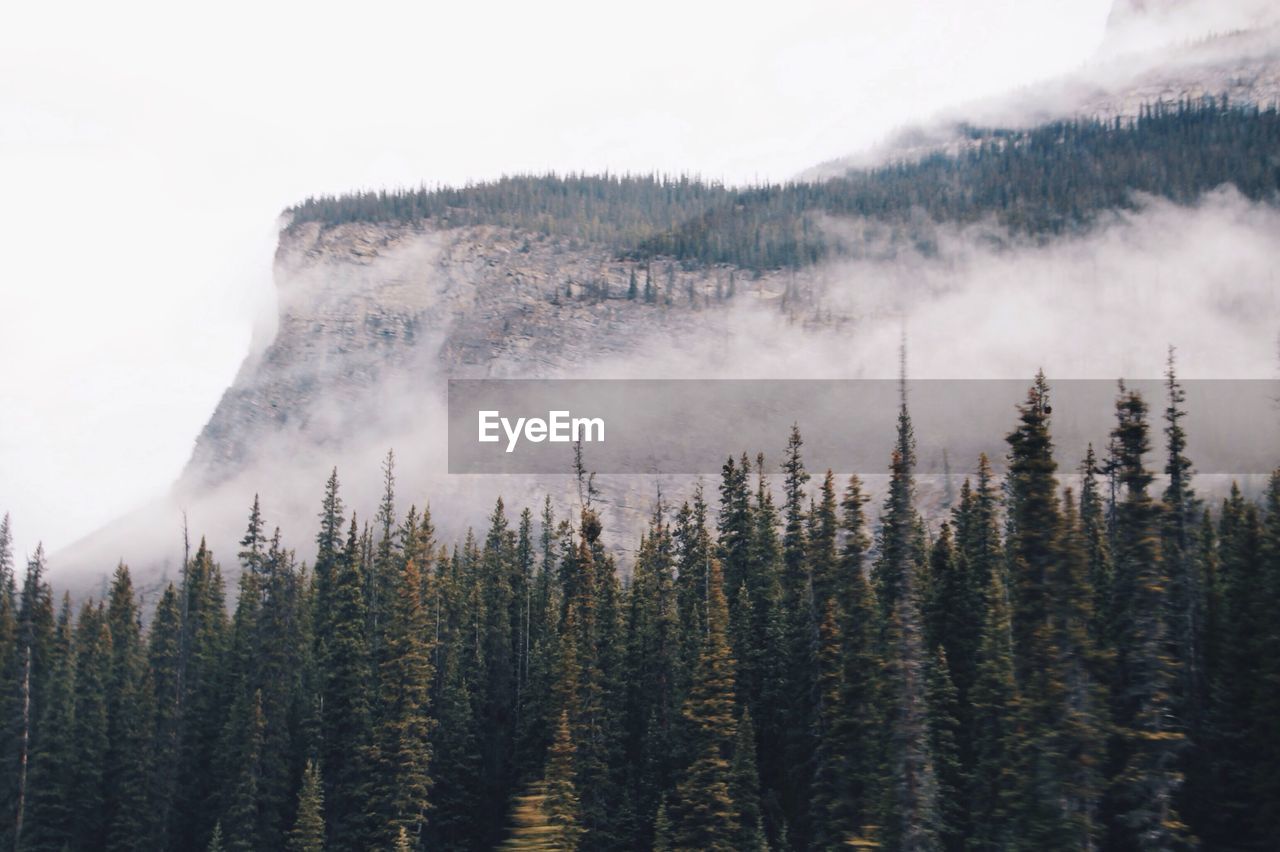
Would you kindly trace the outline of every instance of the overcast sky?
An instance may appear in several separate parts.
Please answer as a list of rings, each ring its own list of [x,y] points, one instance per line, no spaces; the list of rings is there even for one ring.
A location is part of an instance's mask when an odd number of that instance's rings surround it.
[[[618,7],[596,2],[216,3],[60,2],[6,3],[0,23],[0,509],[13,513],[19,561],[41,540],[53,551],[166,489],[184,465],[196,436],[247,351],[255,320],[274,309],[270,268],[278,212],[309,193],[489,178],[512,172],[553,170],[690,172],[734,182],[781,178],[880,141],[895,128],[940,109],[1076,69],[1101,41],[1110,0],[845,0],[841,2],[651,2]]]

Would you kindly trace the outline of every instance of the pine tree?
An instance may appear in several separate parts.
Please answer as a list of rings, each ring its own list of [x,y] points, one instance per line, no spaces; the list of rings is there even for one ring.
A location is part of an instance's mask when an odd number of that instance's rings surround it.
[[[885,750],[881,813],[882,840],[889,849],[928,850],[940,848],[941,819],[935,763],[931,753],[927,727],[929,714],[925,672],[926,660],[919,607],[919,576],[924,558],[920,523],[914,508],[914,437],[904,389],[899,412],[897,438],[892,456],[889,492],[882,510],[878,558],[874,573],[883,622],[881,646],[884,657],[884,706],[889,722],[882,734]]]
[[[960,726],[958,693],[951,679],[948,658],[944,647],[938,646],[927,667],[927,689],[929,700],[928,734],[930,750],[934,760],[938,789],[939,839],[944,850],[963,850],[968,827],[964,795],[967,788],[967,777],[960,761],[958,738]]]
[[[255,691],[251,696],[240,695],[232,708],[224,739],[235,775],[229,775],[229,789],[224,794],[226,805],[219,826],[225,824],[225,848],[230,852],[253,852],[261,847],[261,821],[259,811],[259,790],[262,773],[262,751],[264,724],[260,691]]]
[[[556,728],[555,737],[548,753],[545,775],[545,806],[552,831],[547,848],[569,852],[578,849],[583,835],[580,806],[574,780],[576,774],[575,763],[575,749],[567,710],[561,710]]]
[[[315,732],[314,670],[311,608],[303,572],[295,565],[293,552],[282,547],[280,531],[276,529],[268,544],[263,561],[256,661],[253,667],[257,676],[256,689],[260,691],[264,724],[258,797],[262,844],[267,847],[281,847],[293,814],[297,780],[317,739]]]
[[[208,852],[225,852],[221,822],[217,822],[214,826],[208,846],[206,848]]]
[[[380,692],[383,708],[376,735],[376,763],[372,770],[376,786],[375,799],[380,821],[391,835],[401,832],[416,842],[426,817],[430,787],[430,736],[433,725],[429,704],[429,690],[434,677],[429,641],[430,627],[421,598],[422,585],[416,563],[410,558],[401,570],[391,604],[382,661],[379,666]]]
[[[1100,653],[1110,656],[1115,631],[1111,616],[1114,610],[1112,595],[1114,579],[1114,568],[1111,555],[1109,527],[1105,502],[1098,480],[1100,470],[1093,446],[1089,445],[1085,459],[1081,466],[1082,475],[1079,512],[1088,560],[1087,579],[1091,594],[1093,616],[1090,628],[1090,636]]]
[[[762,852],[768,848],[763,826],[763,814],[760,801],[760,786],[756,757],[756,735],[749,709],[744,709],[740,717],[730,770],[729,794],[736,811],[737,829],[733,848],[747,852]]]
[[[810,476],[804,467],[801,451],[803,443],[798,427],[793,424],[782,468],[784,473],[784,491],[780,610],[784,632],[783,660],[785,683],[780,690],[784,703],[779,713],[784,735],[782,765],[786,768],[780,784],[784,814],[795,835],[795,842],[803,844],[806,839],[810,795],[809,789],[813,768],[813,736],[817,674],[815,666],[819,621],[811,568],[808,558],[809,547],[805,506],[805,488]]]
[[[181,593],[185,598],[179,667],[182,690],[176,789],[179,799],[175,804],[170,834],[172,844],[184,848],[197,848],[205,844],[213,829],[214,815],[206,805],[216,794],[218,779],[208,770],[218,764],[217,756],[229,706],[225,666],[228,644],[228,632],[223,581],[220,569],[203,539],[186,567]]]
[[[828,469],[820,489],[820,498],[810,515],[807,558],[812,579],[815,614],[820,618],[826,607],[826,603],[837,596],[842,591],[841,576],[837,552],[837,503],[833,473]]]
[[[152,848],[163,849],[169,846],[169,832],[177,796],[174,788],[178,782],[179,739],[182,707],[182,684],[180,674],[183,637],[183,626],[177,588],[170,582],[161,595],[151,623],[147,652],[152,708],[149,786],[150,820],[146,836]]]
[[[951,602],[944,644],[961,705],[960,749],[964,766],[971,767],[974,761],[969,694],[976,676],[976,664],[987,602],[986,598],[993,572],[1006,570],[1000,530],[999,499],[988,457],[984,454],[979,456],[976,485],[972,488],[967,479],[961,488],[961,497],[952,517],[955,536],[955,597]]]
[[[746,586],[752,606],[752,633],[755,638],[755,667],[757,683],[747,683],[749,706],[753,706],[753,718],[758,730],[758,759],[763,804],[766,810],[766,828],[772,837],[776,836],[784,802],[789,801],[785,745],[787,737],[787,716],[790,699],[790,660],[787,642],[787,621],[783,609],[781,545],[778,534],[779,520],[765,472],[765,460],[762,454],[756,458],[757,480],[753,505],[754,521],[750,552],[750,570]]]
[[[18,778],[20,770],[20,752],[13,749],[13,744],[20,741],[20,721],[21,671],[25,664],[25,653],[19,654],[16,581],[12,548],[13,538],[10,516],[6,513],[0,521],[0,733],[5,734],[5,741],[0,746],[0,821],[0,844],[12,845],[21,839],[17,816]]]
[[[479,579],[481,602],[484,673],[480,693],[481,727],[487,732],[483,741],[484,777],[486,781],[485,803],[494,808],[508,800],[512,782],[510,760],[514,736],[512,710],[514,705],[517,676],[514,629],[516,597],[514,585],[514,536],[506,519],[504,503],[499,497],[489,518],[489,529],[482,548]],[[487,824],[497,825],[502,815],[495,810],[487,814]]]
[[[1280,632],[1272,618],[1270,625],[1258,638],[1258,675],[1251,740],[1255,748],[1251,785],[1258,806],[1254,822],[1258,836],[1266,838],[1275,837],[1280,829],[1280,786],[1271,770],[1280,759]],[[1257,604],[1262,611],[1273,614],[1280,608],[1280,468],[1272,473],[1264,498],[1265,514],[1258,567],[1261,578],[1262,600]]]
[[[107,850],[135,849],[139,838],[144,836],[144,825],[149,806],[147,747],[151,740],[150,724],[152,715],[140,621],[129,570],[122,563],[117,569],[110,592],[107,619],[111,640],[111,661],[106,683],[107,735],[108,746],[103,778],[108,831],[106,845]]]
[[[433,703],[437,710],[438,721],[432,746],[434,784],[431,804],[435,815],[427,825],[431,839],[430,848],[453,849],[468,849],[480,829],[475,823],[479,807],[481,774],[478,740],[481,735],[475,717],[472,691],[464,673],[465,637],[456,634],[448,637],[441,664],[439,696]]]
[[[22,835],[18,837],[18,847],[26,852],[58,852],[70,845],[70,832],[75,806],[69,781],[77,760],[70,732],[74,722],[75,668],[70,595],[64,597],[58,618],[47,684],[45,705],[39,712],[39,738],[35,741],[30,762],[29,791]]]
[[[1264,609],[1263,574],[1257,569],[1262,560],[1262,523],[1256,506],[1245,498],[1235,482],[1228,497],[1223,500],[1217,523],[1218,557],[1207,614],[1210,630],[1206,651],[1211,677],[1211,699],[1205,732],[1207,760],[1199,791],[1209,800],[1200,810],[1206,820],[1200,826],[1211,846],[1264,848],[1263,839],[1256,834],[1254,819],[1259,809],[1250,782],[1257,745],[1251,739],[1256,697],[1256,671],[1260,637],[1265,636],[1275,614]]]
[[[849,812],[848,787],[852,773],[847,763],[857,758],[840,738],[846,731],[841,722],[846,709],[842,704],[844,686],[841,656],[843,643],[838,606],[834,598],[828,598],[820,631],[818,659],[818,683],[815,760],[810,819],[813,829],[813,843],[817,848],[826,849],[840,845],[844,839],[857,833],[860,826]]]
[[[828,613],[836,620],[823,626],[822,657],[828,661],[823,667],[826,687],[818,692],[829,721],[821,730],[820,754],[815,775],[815,788],[827,787],[821,798],[826,807],[813,813],[816,842],[833,844],[864,836],[868,824],[874,819],[874,792],[880,787],[880,735],[881,731],[880,682],[882,659],[877,649],[880,637],[876,605],[863,562],[869,546],[863,509],[866,500],[858,477],[851,477],[842,500],[842,527],[844,536],[839,569],[841,606]]]
[[[100,849],[108,827],[103,777],[109,743],[108,734],[107,683],[110,668],[111,638],[105,612],[100,604],[86,603],[81,610],[77,625],[75,641],[76,650],[75,701],[71,733],[75,764],[70,774],[71,798],[74,808],[71,830],[73,848]]]
[[[673,827],[669,815],[665,798],[659,806],[655,816],[654,825],[654,835],[653,852],[673,852]]]
[[[1116,588],[1123,620],[1119,662],[1118,713],[1116,721],[1123,732],[1124,766],[1117,781],[1120,794],[1121,821],[1129,841],[1140,849],[1182,849],[1190,844],[1186,826],[1180,820],[1174,802],[1183,777],[1177,768],[1186,737],[1171,715],[1178,663],[1167,655],[1168,580],[1161,557],[1159,531],[1159,511],[1147,491],[1152,479],[1142,460],[1149,447],[1146,404],[1136,392],[1122,390],[1117,403],[1117,425],[1113,434],[1117,448],[1117,472],[1124,499],[1117,508]]]
[[[744,643],[739,647],[738,637],[749,638],[750,612],[738,606],[740,592],[747,583],[751,569],[751,547],[753,524],[749,483],[750,464],[745,454],[739,466],[731,455],[722,468],[720,489],[720,510],[717,522],[718,540],[717,552],[724,572],[726,597],[730,603],[731,632],[735,642],[735,655],[743,669],[740,686],[745,686],[755,678],[751,666],[754,650]]]
[[[1006,438],[1010,448],[1007,551],[1012,617],[1015,680],[1019,684],[1022,740],[1016,749],[1019,799],[1015,817],[1019,839],[1039,847],[1066,835],[1070,818],[1063,805],[1068,799],[1063,788],[1066,779],[1060,763],[1059,741],[1067,687],[1060,667],[1070,650],[1059,646],[1052,611],[1071,590],[1062,588],[1064,574],[1061,557],[1062,520],[1057,491],[1056,468],[1049,425],[1052,411],[1048,383],[1040,372],[1019,409],[1019,424]]]
[[[323,815],[323,793],[319,769],[313,761],[308,761],[304,771],[298,800],[297,815],[293,828],[289,832],[286,848],[289,852],[323,852],[325,829]]]
[[[1015,681],[1009,599],[1000,571],[992,572],[986,596],[985,618],[982,631],[975,681],[971,694],[975,763],[972,775],[972,817],[973,833],[968,844],[971,849],[989,852],[1011,848],[1014,842],[1013,827],[1014,799],[1018,792],[1014,763],[1018,741],[1019,700]]]
[[[4,666],[2,685],[4,689],[0,708],[5,714],[3,721],[6,738],[2,744],[5,770],[2,802],[4,806],[5,819],[0,839],[15,845],[21,837],[29,788],[28,772],[32,748],[39,739],[38,712],[43,705],[46,676],[54,651],[54,618],[51,588],[44,578],[45,560],[43,546],[39,543],[34,554],[29,560],[18,604],[9,657],[1,662]],[[0,542],[0,563],[9,565],[3,570],[5,609],[11,611],[12,599],[12,560],[9,552],[8,527],[7,522],[0,530],[6,538]]]
[[[677,790],[678,812],[675,822],[675,848],[693,850],[733,850],[736,831],[734,805],[730,798],[730,755],[735,736],[734,699],[734,663],[728,641],[728,610],[724,595],[722,573],[717,560],[710,563],[707,608],[707,627],[692,688],[683,710],[683,715],[689,727],[692,759]]]
[[[370,735],[370,714],[367,689],[371,672],[367,643],[363,577],[361,568],[359,527],[353,515],[345,549],[332,567],[329,596],[318,603],[327,607],[321,633],[317,637],[317,654],[323,675],[321,694],[323,746],[321,764],[325,779],[325,801],[329,804],[326,819],[328,832],[327,845],[334,850],[365,848],[365,804],[367,793],[364,774]]]
[[[636,832],[647,836],[647,818],[656,811],[661,795],[674,784],[676,737],[680,706],[673,672],[679,664],[682,643],[673,572],[673,544],[660,495],[647,530],[642,537],[635,564],[629,597],[626,669],[630,677],[626,686],[625,751],[623,757],[632,774],[630,785],[637,813],[644,816]]]
[[[396,531],[394,452],[389,450],[382,463],[383,491],[376,517],[378,537],[373,559],[368,561],[369,569],[364,575],[367,627],[371,659],[378,659],[385,626],[392,604],[399,566],[399,541]],[[371,706],[376,707],[380,700],[376,683],[371,695]]]
[[[1097,845],[1102,833],[1100,808],[1105,782],[1101,771],[1106,755],[1105,743],[1108,720],[1106,693],[1107,656],[1097,645],[1094,634],[1093,594],[1089,583],[1090,559],[1088,535],[1075,508],[1072,491],[1065,490],[1059,563],[1054,580],[1053,601],[1050,608],[1053,639],[1058,655],[1055,663],[1063,694],[1062,707],[1057,726],[1058,769],[1066,799],[1064,810],[1066,830],[1061,836],[1079,847],[1089,848]]]
[[[1199,738],[1207,689],[1203,669],[1203,625],[1204,587],[1201,572],[1201,557],[1196,548],[1199,519],[1203,508],[1192,487],[1192,464],[1187,455],[1187,435],[1181,421],[1186,417],[1185,392],[1176,377],[1174,351],[1170,346],[1166,374],[1167,405],[1164,413],[1167,456],[1164,472],[1169,480],[1162,497],[1161,552],[1169,582],[1168,597],[1169,651],[1178,665],[1178,678],[1173,699],[1174,710],[1193,738]]]

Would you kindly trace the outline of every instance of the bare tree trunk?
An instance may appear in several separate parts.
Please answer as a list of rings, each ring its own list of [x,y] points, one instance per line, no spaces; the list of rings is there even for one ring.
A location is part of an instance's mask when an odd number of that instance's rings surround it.
[[[20,740],[20,752],[14,841],[16,850],[21,848],[21,835],[23,825],[29,752],[31,707],[30,686],[32,659],[32,649],[28,643],[25,653],[22,684],[22,728]]]

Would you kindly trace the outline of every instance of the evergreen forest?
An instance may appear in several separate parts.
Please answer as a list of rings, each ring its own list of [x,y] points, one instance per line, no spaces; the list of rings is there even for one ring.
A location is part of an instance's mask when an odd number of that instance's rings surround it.
[[[995,223],[991,239],[1044,239],[1088,230],[1108,211],[1138,208],[1144,195],[1191,205],[1205,192],[1229,183],[1248,199],[1275,203],[1280,187],[1280,114],[1276,108],[1234,107],[1221,97],[1201,101],[1147,104],[1135,118],[1105,120],[1088,118],[1060,121],[1025,130],[962,127],[957,153],[934,152],[918,159],[848,173],[830,180],[734,188],[689,177],[589,175],[514,176],[464,187],[371,192],[308,199],[286,212],[292,229],[312,221],[328,227],[352,222],[423,224],[439,227],[493,225],[605,247],[619,257],[639,261],[670,257],[690,267],[725,264],[752,271],[802,267],[834,255],[854,256],[906,247],[932,252],[936,225]],[[845,237],[823,224],[830,217],[867,221],[872,225],[863,236]]]
[[[1152,401],[1121,387],[1107,445],[1064,471],[1053,460],[1051,385],[1039,375],[1009,419],[1006,459],[997,467],[980,457],[949,511],[925,518],[913,479],[914,443],[908,400],[903,399],[883,498],[872,505],[863,481],[806,469],[801,429],[793,430],[779,461],[727,452],[718,484],[671,505],[660,497],[627,565],[604,547],[594,488],[575,506],[509,507],[500,499],[461,541],[442,541],[427,509],[400,506],[391,454],[383,467],[385,498],[366,518],[345,506],[336,470],[323,486],[313,547],[300,555],[284,546],[255,498],[237,552],[215,556],[202,541],[188,553],[180,575],[144,607],[128,567],[118,566],[104,599],[74,600],[49,585],[43,553],[15,566],[7,516],[0,536],[0,846],[26,852],[125,850],[724,850],[1086,850],[1275,849],[1280,820],[1280,470],[1257,494],[1236,488],[1213,502],[1197,494],[1181,388],[1170,363],[1166,398]],[[1173,134],[1231,132],[1237,112],[1151,117]],[[1135,131],[1088,126],[1069,129],[1103,148]],[[1167,457],[1151,453],[1155,431],[1164,431]]]

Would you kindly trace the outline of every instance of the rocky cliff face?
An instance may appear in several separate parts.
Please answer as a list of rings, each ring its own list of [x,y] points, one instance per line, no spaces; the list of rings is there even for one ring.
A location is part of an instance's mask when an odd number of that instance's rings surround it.
[[[667,348],[678,338],[722,326],[730,306],[759,305],[793,321],[807,306],[798,296],[787,307],[786,294],[812,292],[813,276],[776,273],[755,277],[725,267],[688,271],[673,263],[639,264],[616,260],[607,250],[562,239],[487,227],[435,230],[412,226],[352,224],[325,229],[312,222],[283,232],[275,263],[280,313],[275,338],[259,355],[247,360],[201,434],[183,480],[190,487],[216,485],[261,461],[270,436],[287,433],[310,446],[339,449],[374,422],[393,432],[407,418],[429,410],[449,378],[591,376],[636,354]],[[385,393],[391,385],[400,395],[389,412]],[[650,302],[643,297],[646,279],[656,293]],[[628,298],[633,275],[638,293]]]

